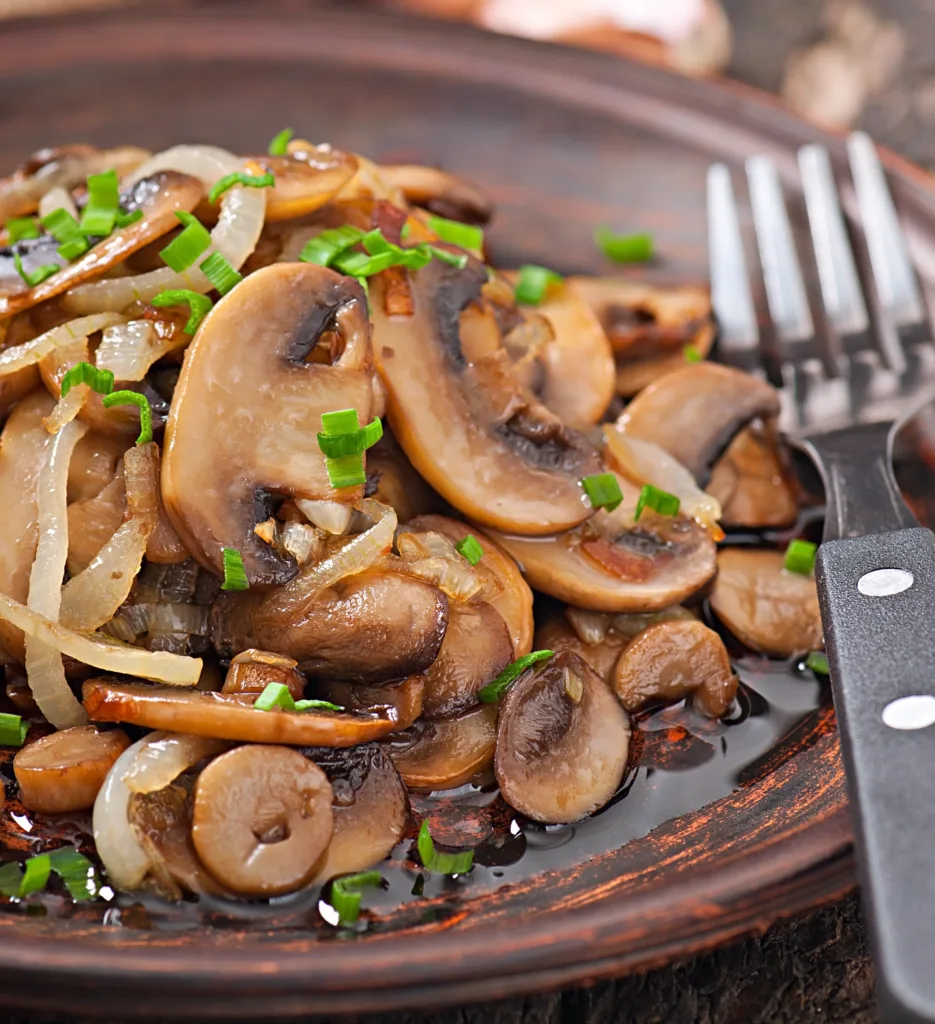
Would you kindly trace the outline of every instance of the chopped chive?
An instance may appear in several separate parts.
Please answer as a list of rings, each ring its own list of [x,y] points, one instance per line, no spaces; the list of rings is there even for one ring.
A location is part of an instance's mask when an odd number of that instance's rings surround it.
[[[285,128],[275,135],[269,144],[268,149],[269,155],[278,156],[286,155],[288,144],[295,134],[293,128]]]
[[[89,242],[81,231],[78,223],[68,211],[62,208],[56,208],[40,220],[41,224],[61,243],[57,250],[58,254],[69,261],[84,253],[89,247]]]
[[[23,217],[11,218],[5,225],[8,237],[7,245],[11,245],[23,239],[34,239],[40,237],[40,233],[36,217],[27,216]]]
[[[469,258],[467,254],[455,254],[431,244],[427,244],[426,247],[431,254],[442,262],[460,269],[464,269],[468,262]]]
[[[594,235],[594,240],[598,246],[608,258],[616,262],[626,263],[633,262],[645,262],[652,258],[654,249],[652,236],[648,233],[618,234],[605,226],[597,227]]]
[[[683,349],[683,357],[687,363],[700,363],[704,358],[698,349],[692,344],[688,344]]]
[[[51,870],[60,877],[68,890],[71,897],[76,901],[93,899],[98,895],[99,887],[96,870],[90,860],[74,848],[65,847],[49,854]]]
[[[310,710],[328,710],[338,712],[343,712],[345,708],[325,700],[309,699],[295,701],[295,710],[302,712]]]
[[[22,897],[44,889],[48,881],[51,871],[51,860],[49,854],[41,854],[29,858],[24,864],[24,871],[20,885],[18,895]]]
[[[318,435],[320,449],[328,458],[338,458],[352,454],[359,454],[371,447],[379,441],[383,434],[382,422],[376,416],[368,425],[362,428],[354,428],[350,431],[338,433],[326,428],[325,432]],[[353,412],[356,420],[356,410],[347,410]],[[324,427],[325,421],[326,413],[322,418]]]
[[[493,703],[499,700],[519,676],[531,666],[552,657],[554,652],[550,650],[537,650],[522,656],[505,667],[494,680],[478,691],[477,695],[479,700],[486,703]]]
[[[525,265],[520,269],[515,292],[516,302],[527,305],[539,305],[546,297],[549,289],[564,282],[562,276],[547,268],[535,265]]]
[[[61,396],[65,397],[73,386],[80,384],[86,384],[94,391],[103,395],[108,395],[113,391],[114,379],[114,374],[111,370],[99,369],[87,362],[83,361],[77,363],[68,370],[62,380],[61,389]]]
[[[350,455],[337,458],[326,458],[326,468],[331,486],[336,489],[360,486],[366,483],[366,474],[360,455]]]
[[[58,254],[70,262],[74,260],[88,250],[89,246],[87,240],[82,236],[63,243],[57,249]]]
[[[143,218],[142,210],[138,209],[133,211],[125,212],[119,209],[115,217],[115,227],[120,228],[125,227]]]
[[[22,746],[30,727],[29,722],[24,722],[18,714],[0,713],[0,746]]]
[[[456,551],[469,562],[472,566],[477,564],[484,555],[484,551],[482,547],[475,537],[471,534],[467,534],[456,546]]]
[[[467,249],[479,251],[483,249],[484,241],[484,232],[481,228],[437,216],[430,216],[428,220],[428,227],[443,241]]]
[[[322,426],[324,434],[341,434],[353,432],[359,429],[359,415],[356,409],[350,408],[341,410],[327,412],[322,415]]]
[[[614,474],[610,472],[583,477],[581,483],[594,509],[605,508],[609,511],[613,511],[622,503],[623,497],[618,480]]]
[[[164,248],[158,253],[163,261],[173,270],[180,273],[190,268],[198,258],[211,244],[211,235],[193,214],[185,211],[176,211],[176,216],[183,225],[185,229]]]
[[[264,689],[253,705],[254,709],[264,711],[271,711],[277,708],[287,710],[295,710],[295,703],[288,688],[285,684],[272,682],[266,685]]]
[[[14,265],[24,282],[31,287],[35,287],[59,271],[61,267],[57,264],[45,264],[31,272],[26,272],[23,266],[21,258],[18,252],[14,251],[13,255]]]
[[[216,203],[222,194],[236,185],[259,188],[275,186],[275,176],[270,172],[260,175],[251,175],[244,172],[235,172],[221,178],[211,189],[209,193],[209,201],[212,205]]]
[[[430,872],[448,875],[464,874],[471,870],[473,864],[474,854],[472,850],[467,850],[456,853],[449,853],[436,850],[429,828],[428,819],[423,819],[418,836],[417,847],[422,864]]]
[[[809,653],[804,662],[804,667],[816,674],[828,676],[831,673],[827,656],[823,651],[813,651]]]
[[[189,334],[194,334],[203,319],[213,306],[211,298],[188,289],[170,289],[160,293],[150,300],[153,305],[160,307],[187,304],[190,310],[190,316],[184,327],[184,331]]]
[[[243,280],[243,276],[218,252],[214,252],[199,265],[201,270],[220,294],[224,296]]]
[[[136,405],[140,412],[140,433],[136,441],[137,446],[151,441],[153,437],[152,426],[152,412],[148,399],[138,392],[130,390],[122,390],[105,395],[102,401],[106,408],[124,405]]]
[[[649,507],[661,515],[675,517],[678,513],[680,506],[680,499],[676,496],[648,484],[643,486],[635,509],[634,518],[635,523],[639,520],[645,508]]]
[[[234,590],[238,591],[247,590],[249,586],[241,553],[236,549],[225,546],[222,550],[224,580],[221,587],[222,590]]]
[[[119,207],[119,183],[115,170],[111,169],[103,173],[89,176],[87,180],[88,194],[88,201],[81,218],[80,229],[85,235],[106,236],[112,232]]]
[[[322,414],[322,431],[317,436],[320,449],[326,458],[326,467],[332,487],[337,489],[364,484],[366,477],[361,454],[382,437],[383,430],[381,421],[377,418],[361,429],[358,414],[355,409],[346,409]]]
[[[382,877],[378,871],[372,870],[367,872],[335,878],[331,884],[330,904],[338,914],[340,926],[351,926],[358,920],[362,896],[361,890],[367,888],[373,888],[380,885]]]
[[[332,261],[339,255],[360,241],[364,234],[362,230],[351,225],[345,225],[338,228],[326,230],[310,240],[304,247],[299,256],[300,261],[326,266],[330,266]]]
[[[806,540],[794,539],[788,545],[784,557],[783,567],[788,571],[803,575],[810,576],[814,573],[817,545]]]
[[[395,263],[394,254],[390,252],[382,252],[375,255],[355,252],[350,252],[339,255],[333,262],[333,267],[350,276],[361,277],[368,277],[387,269]]]

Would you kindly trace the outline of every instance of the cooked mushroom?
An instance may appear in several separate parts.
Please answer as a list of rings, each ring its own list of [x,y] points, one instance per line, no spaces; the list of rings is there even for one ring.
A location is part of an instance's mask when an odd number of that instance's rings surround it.
[[[383,438],[367,453],[367,494],[394,508],[400,523],[405,523],[414,517],[440,511],[444,507],[444,503],[437,493],[429,486],[415,470],[389,430],[385,430]]]
[[[32,364],[12,373],[0,376],[0,424],[4,420],[15,405],[19,401],[31,392],[39,382],[38,368]]]
[[[731,368],[710,363],[688,364],[645,388],[631,402],[618,420],[617,427],[626,433],[659,445],[690,471],[702,487],[707,482],[712,464],[716,461],[739,430],[756,417],[775,418],[779,412],[779,401],[775,389],[760,379]]]
[[[120,526],[127,510],[124,470],[121,464],[114,478],[94,497],[76,501],[68,506],[69,545],[67,566],[70,573],[75,575],[89,565]]]
[[[119,438],[88,431],[77,443],[69,464],[67,489],[67,498],[69,504],[94,498],[118,476],[118,467],[128,446],[126,442]]]
[[[424,671],[434,661],[440,649],[448,621],[448,603],[444,594],[424,581],[398,573],[363,572],[343,579],[323,592],[299,615],[275,607],[276,591],[267,596],[254,591],[222,594],[213,608],[211,626],[215,647],[223,658],[250,648],[268,648],[295,659],[303,672],[334,678],[377,683]]]
[[[232,658],[221,692],[226,694],[247,693],[259,694],[271,683],[279,683],[287,686],[293,699],[298,700],[302,698],[306,684],[305,676],[297,670],[296,660],[272,652],[254,649],[249,649],[238,654]]]
[[[333,789],[333,833],[323,861],[319,862],[313,882],[321,882],[339,875],[363,871],[382,861],[393,849],[402,837],[408,821],[409,805],[406,790],[392,761],[381,744],[368,744],[347,750],[321,749],[306,749],[302,751],[325,772]]]
[[[481,523],[525,534],[546,534],[581,523],[590,513],[579,482],[582,477],[602,471],[597,453],[581,435],[569,429],[525,391],[513,373],[492,304],[481,294],[488,276],[483,265],[472,259],[462,271],[436,260],[410,278],[416,309],[411,317],[389,317],[385,314],[383,285],[378,276],[371,287],[375,363],[387,390],[387,414],[395,435],[414,466],[439,493],[461,511]]]
[[[234,749],[213,760],[201,773],[195,785],[191,835],[198,856],[218,882],[240,894],[255,896],[269,896],[294,891],[310,879],[331,838],[333,829],[332,788],[323,771],[296,750],[279,746],[251,745]]]
[[[610,690],[581,658],[568,651],[557,654],[537,670],[528,670],[513,685],[501,703],[494,771],[506,802],[535,821],[558,823],[574,822],[606,805],[619,786],[627,763],[630,734],[629,718]]]
[[[133,683],[120,683],[105,679],[92,679],[83,684],[84,704],[90,718],[95,721],[124,722],[149,728],[252,743],[282,743],[294,745],[351,746],[377,739],[397,728],[397,722],[390,715],[366,717],[320,711],[296,712],[277,709],[267,712],[253,709],[257,694],[230,694]]]
[[[94,726],[79,726],[62,730],[40,738],[19,750],[13,760],[14,773],[20,788],[20,798],[25,806],[40,813],[53,814],[84,810],[91,808],[109,770],[120,755],[130,744],[129,738],[120,730],[101,732]]]
[[[795,522],[798,514],[798,504],[794,487],[783,468],[777,449],[766,431],[751,426],[740,431],[714,466],[707,490],[720,502],[722,509],[721,521],[725,526],[758,529],[789,526]]]
[[[693,704],[703,713],[713,718],[720,718],[730,710],[739,683],[732,671],[729,658],[722,639],[699,621],[662,622],[648,628],[633,639],[620,656],[613,674],[613,687],[627,711],[637,711],[655,702],[676,702],[691,694]]]
[[[388,715],[395,718],[397,731],[408,729],[422,714],[425,684],[422,676],[415,675],[397,682],[369,686],[334,680],[317,680],[314,685],[314,696],[335,704],[347,711],[358,713]]]
[[[312,499],[338,499],[351,504],[360,497],[360,488],[332,489],[317,439],[323,412],[356,408],[361,423],[369,422],[373,399],[366,300],[358,282],[313,264],[274,264],[250,275],[209,312],[188,352],[175,393],[167,426],[162,485],[166,506],[178,534],[203,565],[220,575],[224,546],[240,550],[250,585],[282,583],[297,575],[295,559],[278,551],[255,534],[254,527],[269,518],[270,492]],[[325,345],[329,362],[308,361],[318,345]]]
[[[416,531],[435,531],[444,535],[457,544],[470,534],[474,535],[483,550],[483,554],[474,569],[488,580],[487,588],[479,595],[500,614],[506,623],[513,646],[513,657],[517,658],[532,650],[533,620],[533,595],[514,560],[486,534],[458,520],[439,515],[422,515],[408,523],[409,528]]]
[[[402,734],[388,746],[393,760],[404,782],[413,789],[426,791],[455,789],[479,777],[492,766],[497,740],[497,704],[482,704],[453,717],[420,722],[408,734]]]
[[[535,644],[537,650],[570,651],[574,653],[587,663],[596,674],[607,684],[611,684],[617,660],[629,641],[628,637],[620,636],[609,628],[601,639],[593,643],[587,643],[579,637],[564,615],[556,613],[546,618],[536,631]]]
[[[775,551],[744,548],[725,548],[718,554],[718,575],[710,597],[711,606],[717,616],[740,641],[752,648],[767,654],[785,657],[824,646],[816,584],[812,577],[786,571],[783,567],[783,554]]]
[[[392,186],[400,189],[408,202],[415,206],[422,207],[439,216],[467,223],[481,225],[488,223],[493,213],[491,201],[481,189],[454,175],[437,168],[421,165],[383,165],[379,169],[385,181]]]
[[[358,165],[357,157],[328,146],[310,146],[299,149],[294,143],[287,156],[252,156],[247,161],[252,173],[273,173],[275,184],[267,191],[266,222],[297,218],[315,211],[331,200],[355,175]]]

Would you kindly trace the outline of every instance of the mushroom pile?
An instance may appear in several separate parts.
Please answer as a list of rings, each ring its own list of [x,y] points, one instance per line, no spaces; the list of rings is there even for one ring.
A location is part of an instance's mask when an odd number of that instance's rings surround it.
[[[282,132],[264,154],[239,156],[213,146],[180,145],[159,153],[74,146],[40,152],[0,185],[0,480],[6,527],[0,536],[0,634],[8,698],[21,714],[0,714],[23,805],[41,816],[92,810],[96,853],[113,888],[181,899],[193,894],[262,899],[329,882],[346,921],[374,870],[405,837],[416,837],[408,795],[492,786],[521,820],[568,824],[600,811],[619,791],[632,760],[631,737],[643,718],[675,704],[709,720],[731,715],[739,685],[730,658],[746,649],[788,659],[822,646],[808,541],[795,538],[785,556],[768,537],[793,538],[801,500],[776,435],[777,395],[766,382],[706,360],[715,333],[706,292],[697,288],[657,289],[614,278],[564,278],[539,266],[504,272],[486,265],[483,230],[492,206],[476,187],[431,167],[386,166]],[[438,852],[424,822],[415,852],[425,868],[463,874],[470,869],[469,835],[460,854]]]

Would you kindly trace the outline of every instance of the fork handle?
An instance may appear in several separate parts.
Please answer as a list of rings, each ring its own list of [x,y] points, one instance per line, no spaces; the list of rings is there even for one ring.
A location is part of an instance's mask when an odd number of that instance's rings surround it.
[[[819,550],[816,573],[834,697],[854,819],[858,867],[877,968],[878,993],[885,1022],[935,1022],[935,608],[935,533],[917,527],[824,543]],[[922,700],[892,703],[911,696]]]

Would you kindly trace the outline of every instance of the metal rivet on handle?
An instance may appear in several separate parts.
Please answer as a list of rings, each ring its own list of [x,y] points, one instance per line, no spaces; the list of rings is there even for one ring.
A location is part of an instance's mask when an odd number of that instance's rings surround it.
[[[894,595],[909,589],[913,584],[914,580],[912,573],[906,570],[891,568],[883,568],[866,573],[858,580],[857,587],[860,593],[866,596],[877,597],[882,597]]]
[[[899,730],[916,730],[926,728],[935,724],[935,696],[927,695],[911,695],[894,700],[885,707],[882,713],[882,720],[888,727]]]

